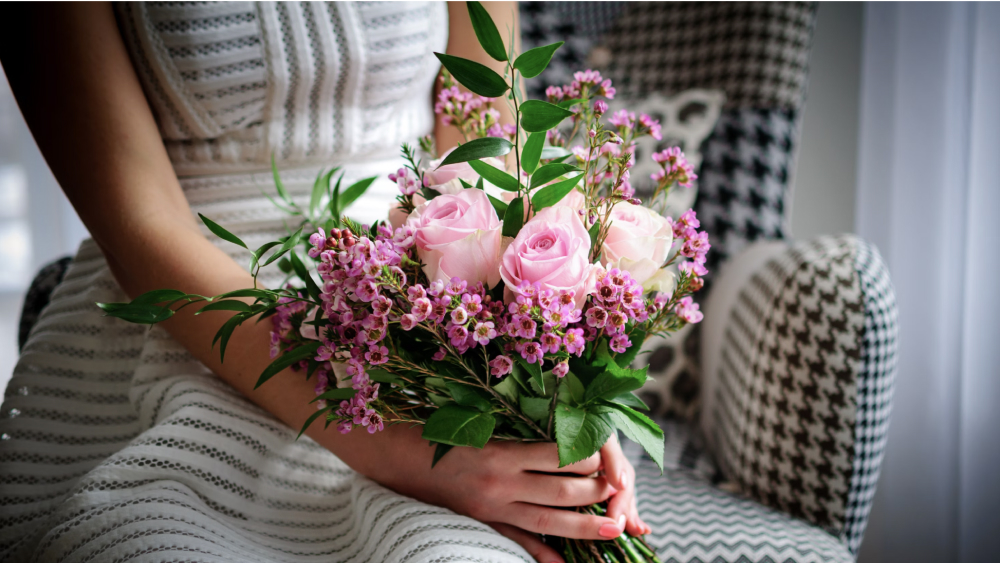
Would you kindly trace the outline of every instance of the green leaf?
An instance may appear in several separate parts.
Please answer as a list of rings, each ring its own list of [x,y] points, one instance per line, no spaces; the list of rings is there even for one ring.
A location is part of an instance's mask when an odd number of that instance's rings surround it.
[[[474,188],[485,191],[484,182],[482,177],[480,176]]]
[[[341,215],[340,200],[340,189],[343,179],[343,173],[338,178],[337,182],[334,186],[329,204],[328,203],[331,213],[331,218],[339,224]]]
[[[559,163],[550,163],[542,166],[535,171],[531,178],[530,186],[532,189],[544,185],[561,176],[570,172],[581,170],[577,167],[569,164]]]
[[[611,400],[613,402],[636,409],[649,410],[649,407],[642,400],[639,396],[632,392],[628,392],[618,396]]]
[[[551,146],[547,146],[542,149],[540,159],[543,160],[550,160],[565,157],[571,155],[571,152],[563,147]]]
[[[246,288],[232,291],[215,296],[213,299],[221,299],[239,297],[252,297],[260,299],[268,299],[270,300],[277,299],[276,292],[270,290]]]
[[[467,59],[439,53],[433,53],[457,81],[473,92],[485,97],[497,98],[503,96],[509,88],[504,78],[491,69],[479,63]]]
[[[379,383],[399,383],[401,380],[394,374],[382,369],[374,368],[368,368],[366,372],[370,380]]]
[[[541,383],[535,379],[529,379],[529,385],[535,394],[547,397],[551,397],[556,392],[556,377],[551,370],[549,370],[542,372]]]
[[[524,358],[517,354],[516,360],[523,370],[529,374],[530,376],[536,383],[543,394],[545,391],[544,380],[542,376],[541,363],[539,362],[533,363],[529,363]]]
[[[613,430],[608,415],[592,412],[563,403],[559,403],[556,407],[554,416],[557,447],[559,456],[559,467],[563,467],[587,458],[597,452],[609,438]]]
[[[292,203],[281,179],[276,164],[274,155],[272,152],[271,166],[273,178],[275,183],[276,189],[280,197],[288,203]]]
[[[550,399],[546,398],[538,398],[525,395],[521,397],[520,402],[521,411],[527,416],[533,420],[538,421],[547,420],[549,415]]]
[[[203,222],[209,229],[213,233],[220,238],[249,250],[246,244],[239,238],[213,221],[204,216],[203,214],[199,213],[199,216]]]
[[[178,290],[166,289],[149,291],[141,295],[131,301],[130,305],[154,305],[165,302],[170,302],[187,297],[187,294]]]
[[[502,236],[507,237],[516,237],[523,225],[524,219],[524,206],[522,197],[517,197],[508,205],[507,212],[505,213],[502,231]]]
[[[594,246],[597,244],[600,231],[601,227],[601,222],[596,220],[594,224],[588,231],[591,244],[591,250],[593,251]]]
[[[512,377],[507,377],[493,386],[494,390],[513,402],[517,402],[519,394],[516,379]]]
[[[436,465],[454,446],[446,444],[439,443],[435,444],[432,441],[432,445],[436,446],[432,461],[432,468],[436,466]]]
[[[532,197],[532,205],[536,212],[547,207],[554,205],[560,201],[572,191],[584,175],[583,173],[576,175],[576,176],[560,182],[546,186],[537,191]]]
[[[478,39],[484,50],[494,59],[502,62],[508,60],[507,54],[502,39],[494,22],[488,13],[479,2],[473,2],[469,1],[467,5],[473,28]]]
[[[311,424],[318,418],[326,413],[334,407],[329,405],[328,407],[318,410],[307,419],[302,428],[298,434],[296,440],[301,437]]]
[[[576,98],[578,99],[570,99],[561,101],[557,105],[562,108],[569,109],[573,106],[579,104],[583,103],[587,100]]]
[[[491,203],[495,210],[499,219],[503,221],[505,217],[508,208],[508,204],[488,194],[487,195]]]
[[[524,171],[529,174],[533,174],[538,166],[539,160],[543,151],[546,134],[543,132],[536,132],[529,135],[522,150],[521,157],[521,166]]]
[[[265,266],[269,265],[280,258],[299,243],[301,236],[301,229],[300,229],[285,239],[281,247],[266,260],[261,266]]]
[[[567,117],[574,115],[572,112],[550,103],[538,100],[527,100],[520,106],[521,118],[521,124],[525,131],[532,132],[544,132],[557,126]]]
[[[200,315],[201,313],[213,311],[224,311],[251,312],[251,307],[247,303],[235,300],[223,300],[221,301],[214,301],[206,305],[199,310],[195,315]]]
[[[345,210],[364,193],[377,178],[377,176],[373,176],[361,180],[351,185],[340,194],[338,206],[341,212]]]
[[[292,266],[297,276],[305,283],[307,292],[314,300],[319,301],[320,299],[320,289],[312,278],[310,273],[304,264],[298,257],[296,253],[293,251],[289,254]]]
[[[321,171],[314,184],[310,200],[310,215],[315,216],[319,208],[324,193],[329,190],[333,174],[340,168],[334,168],[324,174]]]
[[[607,371],[597,376],[587,387],[585,400],[589,402],[599,398],[612,399],[624,393],[640,388],[646,382],[646,368],[637,369],[623,368],[618,367],[613,361],[607,364]]]
[[[440,166],[477,160],[489,157],[499,157],[507,154],[513,149],[513,144],[506,139],[495,137],[486,137],[467,142],[458,146],[444,158]]]
[[[224,362],[225,352],[227,348],[229,340],[236,327],[240,325],[246,317],[241,314],[236,314],[225,322],[217,332],[213,340],[212,346],[214,347],[217,341],[220,345],[220,362]]]
[[[646,337],[646,333],[636,327],[628,336],[632,344],[624,353],[620,353],[615,356],[615,361],[619,367],[627,367],[631,365],[640,351],[644,342]]]
[[[616,403],[606,403],[613,409],[610,414],[615,426],[623,432],[628,438],[642,446],[647,453],[657,465],[662,473],[664,468],[663,464],[664,450],[664,434],[662,429],[653,421],[646,416],[624,405]]]
[[[521,187],[519,183],[513,176],[486,163],[476,160],[467,162],[475,172],[479,174],[484,179],[489,182],[506,191],[516,192]]]
[[[272,248],[280,243],[280,241],[271,241],[259,247],[257,250],[251,251],[250,271],[253,272],[259,263],[259,258],[265,253]]]
[[[109,316],[118,318],[132,323],[141,324],[155,324],[166,320],[174,315],[174,311],[166,307],[154,305],[140,305],[136,306],[125,303],[96,303]]]
[[[463,179],[462,178],[458,178],[458,179],[460,183],[463,187],[465,189],[473,189],[473,186]]]
[[[302,345],[289,352],[282,354],[276,359],[263,371],[254,387],[255,390],[276,374],[300,361],[309,359],[315,356],[316,352],[321,344],[318,340]]]
[[[562,379],[562,383],[569,392],[570,396],[575,403],[580,404],[584,403],[585,388],[581,381],[573,372],[570,372]]]
[[[452,398],[460,405],[471,407],[475,408],[482,412],[486,412],[490,410],[491,406],[488,396],[484,396],[484,394],[471,386],[451,381],[446,381],[446,385]]]
[[[548,65],[555,51],[565,43],[563,42],[556,43],[531,49],[521,54],[514,62],[513,68],[519,70],[524,78],[534,78],[543,72]]]
[[[423,429],[422,437],[427,440],[454,446],[467,446],[481,448],[485,446],[492,434],[495,424],[495,419],[491,414],[481,412],[475,408],[452,404],[448,404],[434,411],[428,419]]]
[[[350,388],[337,388],[328,391],[318,396],[310,402],[310,404],[321,400],[332,401],[337,401],[348,400],[352,398],[357,394],[357,390]]]

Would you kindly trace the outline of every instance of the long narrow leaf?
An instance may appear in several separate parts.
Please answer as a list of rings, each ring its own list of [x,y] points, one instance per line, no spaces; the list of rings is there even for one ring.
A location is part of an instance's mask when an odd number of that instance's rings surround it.
[[[474,32],[486,53],[496,60],[502,62],[507,61],[507,54],[497,27],[488,13],[479,2],[469,1],[467,5]]]
[[[572,165],[561,163],[549,163],[539,168],[531,177],[531,188],[533,189],[546,184],[562,175],[575,171],[581,171],[578,167]]]
[[[276,164],[275,157],[272,153],[271,165],[273,178],[275,183],[276,189],[280,197],[288,203],[293,203],[289,196],[280,177]]]
[[[339,207],[342,213],[346,209],[364,193],[377,178],[377,176],[373,176],[361,180],[353,184],[343,191],[340,196]]]
[[[318,410],[307,419],[302,428],[298,434],[296,440],[301,437],[312,423],[318,418],[326,413],[334,407],[329,406],[328,407]]]
[[[269,365],[262,373],[255,385],[254,389],[258,388],[276,374],[293,365],[299,362],[313,357],[321,344],[319,341],[316,341],[300,346],[289,352],[282,354]]]
[[[251,306],[242,301],[234,300],[225,300],[221,301],[215,301],[208,304],[201,308],[195,315],[199,315],[205,312],[216,311],[226,311],[247,312],[251,311]]]
[[[516,237],[523,225],[524,219],[524,206],[522,197],[516,197],[508,206],[504,218],[502,233],[502,237]]]
[[[494,137],[479,138],[460,145],[445,157],[440,166],[476,160],[489,157],[498,157],[503,156],[509,153],[513,147],[512,143],[506,139]]]
[[[544,146],[546,134],[542,132],[536,132],[530,134],[524,145],[521,155],[521,166],[524,171],[529,174],[533,174],[537,168]]]
[[[481,161],[472,160],[468,163],[473,169],[477,173],[484,179],[504,190],[514,192],[523,187],[514,177],[507,173]]]
[[[547,207],[554,205],[560,201],[570,193],[575,187],[583,176],[582,173],[573,177],[554,184],[546,186],[535,193],[532,197],[532,204],[536,212]]]
[[[292,266],[297,276],[305,283],[307,291],[314,300],[319,301],[321,292],[312,277],[310,273],[304,264],[298,257],[296,253],[293,251],[289,254]]]
[[[543,72],[548,65],[555,51],[565,43],[563,41],[552,44],[531,49],[518,56],[513,65],[513,68],[519,70],[524,78],[534,78]]]
[[[467,59],[439,53],[433,53],[454,77],[460,83],[473,92],[485,97],[498,98],[504,95],[509,88],[504,78],[488,67],[476,62]]]
[[[199,216],[203,222],[209,229],[213,233],[220,238],[249,250],[246,244],[238,237],[205,216],[199,212]]]
[[[262,266],[266,267],[282,256],[297,245],[301,238],[301,228],[287,238],[279,249],[274,253],[264,262]]]

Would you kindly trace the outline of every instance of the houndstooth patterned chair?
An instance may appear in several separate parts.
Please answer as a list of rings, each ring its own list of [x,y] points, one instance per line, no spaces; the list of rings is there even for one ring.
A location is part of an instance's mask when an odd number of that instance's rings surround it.
[[[830,236],[795,244],[787,241],[789,176],[794,168],[816,5],[811,3],[592,3],[530,2],[521,4],[522,40],[526,49],[571,37],[534,87],[540,95],[548,84],[568,83],[574,69],[595,68],[609,76],[628,103],[662,97],[670,100],[692,90],[720,92],[726,97],[713,130],[700,145],[683,147],[701,159],[695,211],[712,240],[706,289],[700,295],[707,317],[699,326],[653,345],[643,361],[657,380],[643,395],[660,417],[667,439],[666,471],[662,477],[653,462],[632,448],[640,485],[659,492],[639,498],[641,514],[656,530],[652,539],[663,561],[682,563],[854,561],[867,521],[884,450],[896,363],[896,307],[888,272],[875,248],[852,235]]]

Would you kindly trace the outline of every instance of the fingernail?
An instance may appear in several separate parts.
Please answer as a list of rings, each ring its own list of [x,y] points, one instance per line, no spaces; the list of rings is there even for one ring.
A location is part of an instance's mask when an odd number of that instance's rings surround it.
[[[619,480],[621,484],[621,487],[624,489],[628,487],[628,476],[627,471],[623,470],[620,473]]]
[[[621,533],[621,526],[610,523],[606,523],[601,526],[599,530],[599,536],[610,539],[618,537]]]

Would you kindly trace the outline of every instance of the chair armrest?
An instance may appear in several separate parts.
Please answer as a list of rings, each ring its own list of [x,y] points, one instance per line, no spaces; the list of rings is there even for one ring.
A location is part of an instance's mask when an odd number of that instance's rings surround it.
[[[853,235],[827,236],[785,248],[773,242],[749,247],[718,280],[706,309],[702,352],[703,378],[702,428],[724,475],[738,490],[764,504],[827,529],[856,553],[863,535],[882,458],[889,419],[896,354],[896,307],[888,272],[876,249]]]

